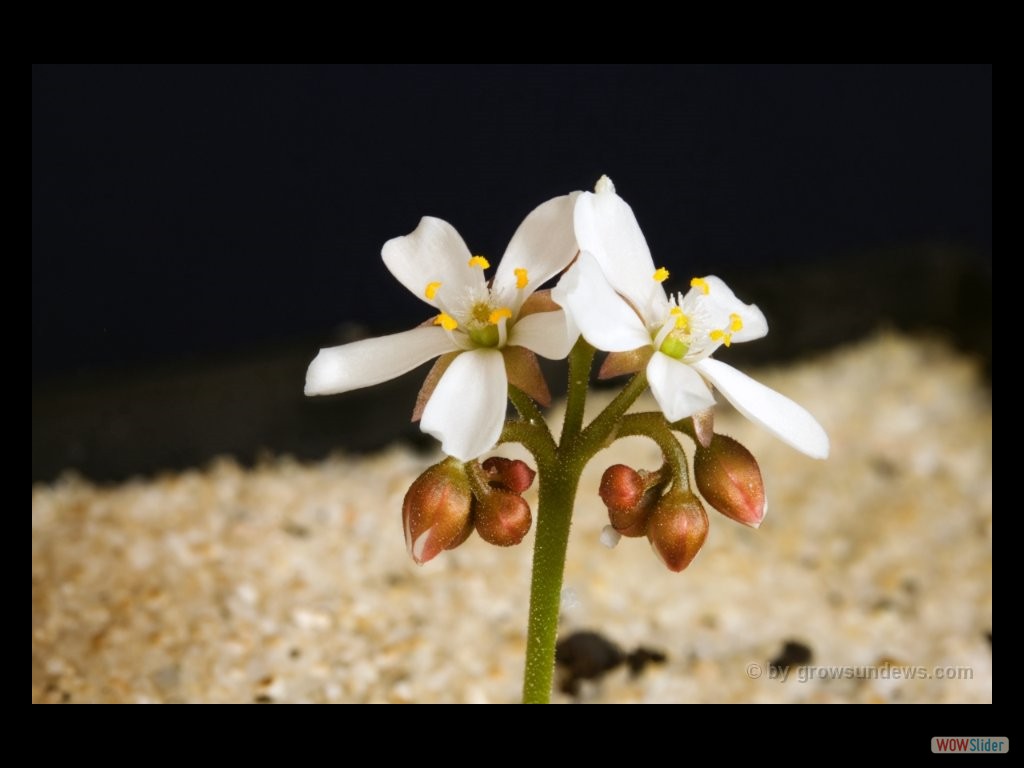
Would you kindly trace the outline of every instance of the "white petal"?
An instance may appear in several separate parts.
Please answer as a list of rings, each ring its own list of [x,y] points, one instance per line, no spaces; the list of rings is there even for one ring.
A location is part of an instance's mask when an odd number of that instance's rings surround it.
[[[658,319],[651,316],[653,309],[666,303],[665,293],[660,283],[654,280],[655,266],[645,239],[630,206],[615,193],[606,191],[601,193],[582,193],[577,200],[574,213],[576,236],[580,249],[592,253],[614,289],[628,299],[648,322]]]
[[[425,408],[421,420],[421,429],[441,441],[443,452],[462,461],[474,459],[492,448],[498,440],[505,420],[508,384],[502,355],[497,349],[477,349],[460,354],[446,370]]]
[[[522,346],[548,359],[563,359],[568,355],[579,335],[578,331],[574,333],[566,312],[562,310],[551,312],[543,312],[531,314],[518,320],[509,333],[508,344]]]
[[[829,439],[821,425],[803,408],[791,400],[763,385],[728,365],[709,358],[694,365],[745,417],[761,425],[784,442],[813,458],[827,458],[829,451]]]
[[[764,337],[768,331],[767,321],[760,309],[755,305],[745,303],[738,299],[726,283],[716,276],[710,275],[704,278],[709,290],[705,300],[714,305],[725,318],[733,314],[738,314],[742,321],[742,330],[732,332],[731,343],[737,343],[755,340]]]
[[[589,253],[582,253],[574,266],[566,273],[552,292],[552,298],[569,312],[571,319],[589,343],[601,350],[613,352],[628,351],[651,344],[651,338],[641,320],[629,304],[612,289],[597,263]]]
[[[578,252],[573,225],[573,211],[577,192],[552,199],[535,208],[522,222],[511,239],[494,277],[493,290],[506,304],[515,302],[517,306],[544,283],[567,267]],[[517,288],[518,277],[515,269],[525,269],[528,282],[522,289]]]
[[[648,363],[647,370],[648,382],[655,398],[667,419],[672,422],[685,418],[714,405],[715,401],[712,393],[700,375],[690,366],[663,353],[656,352]]]
[[[307,370],[305,395],[320,395],[335,394],[373,385],[395,378],[429,360],[456,348],[450,337],[440,327],[420,327],[404,332],[322,349]]]
[[[435,304],[424,294],[429,283],[441,283],[440,296],[459,297],[465,295],[467,288],[476,291],[482,291],[486,283],[483,270],[469,266],[471,254],[463,239],[451,225],[440,219],[428,216],[422,218],[416,229],[408,235],[391,239],[383,245],[382,256],[385,264],[394,276],[413,294],[429,304]]]

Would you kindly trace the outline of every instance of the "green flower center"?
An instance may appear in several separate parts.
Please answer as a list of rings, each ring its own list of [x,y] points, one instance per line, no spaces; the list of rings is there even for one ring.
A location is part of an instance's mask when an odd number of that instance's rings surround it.
[[[475,345],[481,347],[497,347],[499,340],[499,333],[497,325],[486,325],[469,328],[468,335]]]
[[[663,341],[660,347],[661,352],[675,359],[682,359],[689,349],[689,345],[673,334],[670,333]]]
[[[479,347],[497,347],[501,342],[501,335],[499,329],[499,323],[509,320],[512,316],[512,311],[506,307],[495,308],[487,302],[479,302],[474,304],[469,314],[469,319],[466,327],[466,331],[473,343]]]

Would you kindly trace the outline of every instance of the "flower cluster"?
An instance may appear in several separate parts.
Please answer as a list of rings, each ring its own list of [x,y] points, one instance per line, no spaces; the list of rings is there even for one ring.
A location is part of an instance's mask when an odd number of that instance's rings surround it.
[[[417,564],[424,564],[444,550],[453,549],[463,543],[475,529],[486,542],[499,546],[510,546],[520,543],[531,527],[532,515],[529,505],[520,495],[532,485],[535,472],[522,461],[492,456],[481,464],[475,461],[464,463],[450,458],[429,468],[415,480],[408,490],[403,503],[403,523],[406,545],[410,555]]]
[[[741,413],[808,457],[825,458],[830,450],[827,434],[814,418],[799,405],[711,356],[722,347],[764,337],[769,326],[758,306],[741,302],[718,276],[692,277],[685,293],[666,293],[669,270],[655,264],[633,212],[605,176],[592,191],[553,198],[533,210],[518,228],[489,281],[490,260],[471,251],[451,224],[425,216],[413,232],[385,243],[383,261],[397,280],[432,309],[425,323],[409,331],[321,350],[308,369],[305,393],[312,395],[339,393],[389,380],[437,357],[412,411],[422,430],[438,438],[449,459],[425,472],[409,490],[402,512],[408,548],[417,564],[462,543],[474,528],[489,542],[506,546],[521,540],[531,525],[531,512],[521,495],[534,477],[526,464],[493,457],[480,465],[476,460],[502,441],[510,392],[546,406],[551,398],[536,357],[564,359],[577,342],[608,353],[599,373],[604,378],[631,373],[651,390],[661,412],[648,434],[663,446],[667,464],[653,473],[618,465],[606,471],[600,491],[611,518],[603,539],[613,546],[620,536],[646,536],[669,569],[681,570],[693,559],[708,533],[707,514],[689,484],[685,459],[677,458],[672,430],[688,433],[696,445],[694,468],[697,487],[706,502],[730,518],[757,527],[767,509],[758,464],[741,444],[712,430],[716,389]],[[553,462],[593,442],[557,447],[551,439]],[[557,277],[553,290],[538,290]]]

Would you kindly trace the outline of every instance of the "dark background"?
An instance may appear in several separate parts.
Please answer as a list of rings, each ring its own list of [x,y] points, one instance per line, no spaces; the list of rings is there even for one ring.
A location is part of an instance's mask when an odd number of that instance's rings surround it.
[[[656,259],[679,275],[716,273],[766,311],[772,330],[765,341],[730,350],[730,360],[783,360],[860,337],[882,326],[940,333],[991,364],[992,78],[990,66],[866,67],[270,67],[34,66],[32,76],[32,299],[33,479],[49,479],[70,466],[100,480],[195,464],[223,451],[249,459],[262,449],[317,457],[333,446],[370,449],[416,431],[406,423],[421,376],[414,374],[374,390],[306,402],[301,396],[304,368],[319,347],[364,334],[408,328],[426,317],[426,308],[389,276],[378,255],[385,240],[412,230],[422,214],[441,216],[457,227],[473,251],[498,258],[521,217],[548,197],[589,186],[606,172],[636,211]]]

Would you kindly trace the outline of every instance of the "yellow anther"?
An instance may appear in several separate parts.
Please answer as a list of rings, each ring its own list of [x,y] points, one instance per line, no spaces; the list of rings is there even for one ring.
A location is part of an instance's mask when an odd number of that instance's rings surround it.
[[[702,278],[694,277],[690,283],[691,287],[700,289],[704,295],[708,294],[710,290],[710,286],[708,285],[707,281]]]
[[[731,344],[732,334],[722,330],[717,329],[711,331],[709,335],[712,341],[721,342],[728,348]]]
[[[438,281],[434,281],[427,284],[425,291],[425,297],[429,300],[433,300],[439,288],[441,287],[442,283]]]
[[[655,281],[660,283],[665,281],[669,276],[669,272],[665,267],[660,267],[654,272],[653,277]]]
[[[689,331],[689,318],[683,312],[681,308],[677,306],[673,306],[670,310],[670,316],[675,316],[675,327],[679,330]]]
[[[482,256],[479,255],[471,257],[468,263],[468,266],[473,267],[478,267],[482,269],[488,269],[490,265],[487,259]]]
[[[528,283],[528,271],[524,268],[514,268],[514,274],[516,278],[516,285],[517,289],[524,289]]]
[[[730,316],[730,327],[731,331],[735,332],[740,331],[743,327],[743,322],[740,316],[733,312]]]
[[[433,321],[435,325],[439,325],[446,331],[450,331],[455,330],[458,326],[456,320],[449,315],[442,312]]]
[[[493,310],[490,314],[488,320],[492,325],[497,325],[500,320],[510,318],[512,317],[512,311],[508,308],[503,307]]]

